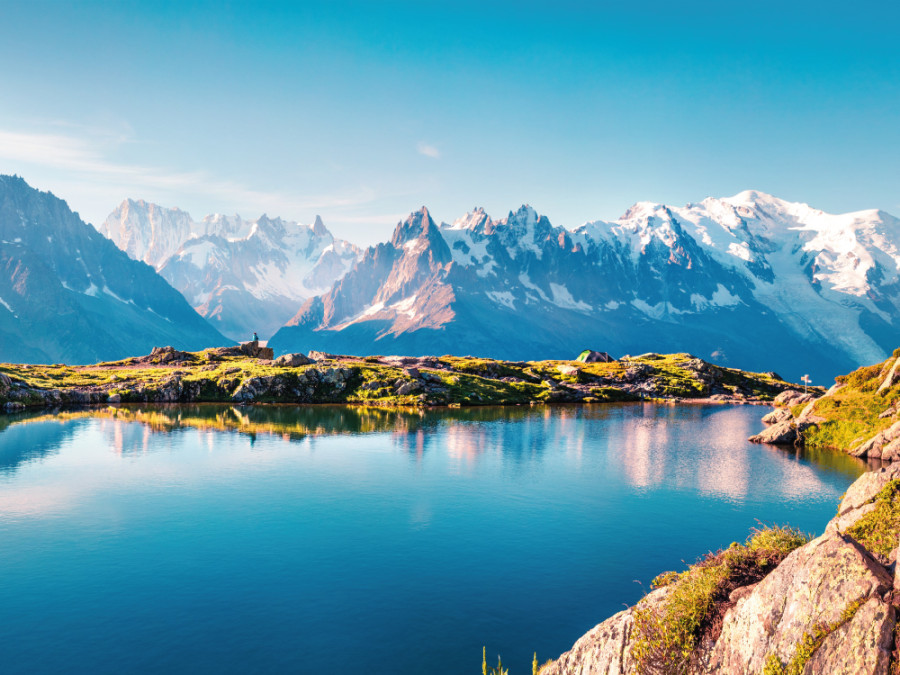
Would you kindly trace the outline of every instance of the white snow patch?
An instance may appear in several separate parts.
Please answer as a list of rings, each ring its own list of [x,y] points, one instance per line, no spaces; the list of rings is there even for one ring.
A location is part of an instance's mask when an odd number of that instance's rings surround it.
[[[133,300],[126,300],[122,298],[109,289],[108,287],[104,285],[102,292],[107,295],[124,304],[134,304]]]
[[[753,257],[747,243],[743,242],[738,243],[731,243],[728,247],[728,253],[741,259],[748,262],[752,261]]]
[[[485,293],[490,299],[511,309],[515,309],[515,300],[513,294],[508,291],[489,291]]]
[[[1,297],[0,298],[0,305],[3,305],[9,312],[13,314],[14,317],[18,318],[17,314],[14,311],[10,305]]]
[[[648,316],[655,319],[662,319],[668,315],[678,315],[686,313],[676,308],[667,302],[662,302],[652,305],[640,299],[635,299],[631,301],[631,305]]]
[[[726,288],[722,284],[718,284],[717,289],[713,294],[711,300],[712,304],[721,307],[734,306],[742,303],[739,297],[734,295]]]
[[[417,296],[415,293],[414,295],[392,304],[388,307],[394,310],[398,313],[407,315],[409,318],[413,318],[417,315],[414,306]]]
[[[554,283],[550,283],[551,291],[553,295],[553,303],[562,308],[578,310],[578,311],[587,312],[593,309],[590,305],[582,301],[576,301],[566,287],[562,285]]]
[[[360,316],[362,317],[374,315],[384,309],[385,306],[383,302],[379,302],[370,306],[363,311]]]
[[[526,288],[536,291],[542,300],[546,301],[550,301],[550,300],[543,291],[542,289],[532,283],[527,273],[522,272],[518,278],[520,283]]]

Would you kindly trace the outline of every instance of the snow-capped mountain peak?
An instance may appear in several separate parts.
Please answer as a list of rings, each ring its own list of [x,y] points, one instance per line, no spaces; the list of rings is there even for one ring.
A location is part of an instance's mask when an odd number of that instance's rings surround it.
[[[324,292],[351,267],[358,257],[360,251],[350,243],[335,239],[318,216],[311,226],[264,215],[254,220],[246,220],[237,215],[213,214],[194,222],[187,213],[140,201],[126,200],[99,229],[130,255],[153,265],[201,314],[214,321],[223,333],[240,339],[256,331],[264,335],[272,333],[295,312],[298,305],[310,297]]]
[[[277,348],[294,349],[292,334],[307,347],[321,337],[324,350],[340,351],[342,336],[355,336],[345,348],[357,351],[370,339],[373,353],[419,352],[417,345],[429,344],[428,350],[528,358],[577,353],[588,341],[608,351],[685,350],[747,368],[804,368],[837,371],[881,358],[893,347],[900,324],[900,221],[876,210],[834,215],[752,189],[727,198],[709,198],[681,207],[638,201],[616,221],[591,221],[571,231],[555,225],[527,204],[495,221],[481,208],[437,228],[424,207],[399,224],[390,243],[369,249],[355,268],[319,300],[312,302],[273,340]]]

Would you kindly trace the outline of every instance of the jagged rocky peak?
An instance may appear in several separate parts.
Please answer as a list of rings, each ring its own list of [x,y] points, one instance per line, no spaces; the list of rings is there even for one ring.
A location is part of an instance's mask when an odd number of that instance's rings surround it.
[[[391,242],[396,248],[400,248],[409,242],[418,239],[424,235],[427,237],[432,229],[436,229],[436,226],[430,215],[427,207],[423,206],[419,210],[410,214],[405,221],[400,222],[395,228]]]
[[[464,216],[455,220],[451,225],[442,224],[442,229],[457,230],[467,230],[479,233],[483,233],[491,228],[492,220],[485,211],[483,207],[477,207]]]
[[[335,239],[318,216],[311,226],[264,214],[255,220],[246,220],[237,215],[214,214],[194,222],[187,213],[167,209],[145,202],[131,201],[126,211],[120,209],[111,214],[102,230],[114,234],[113,241],[132,256],[142,253],[141,259],[153,265],[203,315],[215,323],[223,333],[240,340],[255,331],[268,336],[296,314],[297,306],[310,297],[323,293],[352,266],[359,256],[359,250],[348,242]]]
[[[317,213],[312,229],[313,233],[318,237],[331,237],[331,233],[327,229],[324,224],[320,216]]]
[[[177,208],[167,208],[141,200],[126,199],[107,218],[99,228],[100,233],[110,239],[133,259],[141,260],[157,268],[160,261],[175,253],[183,242],[192,236],[196,228],[190,214]]]
[[[572,231],[555,225],[527,204],[495,221],[480,207],[451,223],[436,228],[426,208],[418,211],[397,226],[390,243],[369,249],[361,266],[329,291],[320,323],[306,321],[282,347],[289,352],[304,348],[304,341],[319,340],[322,348],[353,349],[365,348],[375,353],[413,351],[434,340],[440,349],[517,359],[561,357],[580,349],[580,340],[590,337],[609,352],[682,348],[737,367],[818,373],[821,377],[879,359],[891,349],[900,321],[900,221],[874,211],[832,215],[753,190],[723,199],[710,198],[681,207],[639,201],[617,220],[589,222]],[[416,315],[415,331],[407,317]],[[444,319],[426,321],[430,313]],[[393,315],[382,311],[396,304]],[[424,301],[441,296],[442,302]]]

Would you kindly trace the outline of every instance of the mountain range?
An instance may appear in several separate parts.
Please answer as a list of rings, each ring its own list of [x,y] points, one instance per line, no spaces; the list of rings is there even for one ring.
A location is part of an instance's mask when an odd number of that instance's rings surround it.
[[[528,205],[495,220],[480,208],[449,224],[436,222],[424,206],[397,225],[390,240],[363,250],[334,237],[319,220],[307,226],[265,216],[253,220],[215,215],[196,222],[184,211],[126,199],[95,232],[57,198],[29,187],[19,177],[2,177],[0,189],[0,360],[86,361],[138,353],[164,343],[193,349],[227,343],[221,332],[239,340],[258,330],[278,353],[315,350],[360,354],[473,354],[507,359],[570,358],[586,347],[614,354],[685,351],[724,365],[777,373],[794,380],[806,372],[826,385],[834,374],[883,359],[900,340],[900,220],[877,209],[836,215],[753,190],[678,207],[646,202],[637,203],[617,220],[589,222],[573,230],[556,226]]]
[[[424,206],[396,227],[391,241],[367,249],[358,263],[325,294],[310,298],[270,342],[277,352],[316,349],[360,353],[437,353],[474,354],[510,359],[571,358],[586,346],[619,355],[649,351],[687,351],[715,362],[755,370],[775,370],[794,379],[807,372],[821,382],[856,365],[880,360],[900,341],[900,297],[898,285],[900,220],[876,210],[834,215],[751,190],[723,199],[712,198],[680,208],[647,202],[635,204],[618,221],[593,221],[571,231],[554,225],[527,205],[496,221],[479,208],[451,224],[436,224]]]
[[[359,256],[359,249],[347,242],[334,238],[318,217],[312,226],[264,216],[250,222],[237,216],[210,215],[197,222],[187,213],[176,208],[166,208],[140,200],[127,199],[99,226],[99,231],[133,258],[150,264],[222,333],[237,340],[246,339],[255,331],[270,336],[293,315],[301,303],[310,297],[326,292],[336,280],[342,277]]]
[[[180,293],[175,290],[148,265],[135,261],[73,213],[63,201],[49,193],[36,190],[18,176],[0,176],[0,361],[89,363],[148,352],[154,345],[171,344],[187,350],[229,342],[191,308]]]

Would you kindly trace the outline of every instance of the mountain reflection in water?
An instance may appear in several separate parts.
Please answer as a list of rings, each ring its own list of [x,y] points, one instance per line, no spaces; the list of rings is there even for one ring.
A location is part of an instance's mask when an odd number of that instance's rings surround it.
[[[270,405],[238,406],[217,404],[120,406],[40,414],[21,414],[0,419],[0,472],[15,470],[18,465],[53,453],[81,422],[96,419],[109,447],[121,456],[149,453],[156,447],[152,435],[199,431],[198,441],[213,451],[219,432],[234,432],[248,436],[252,444],[259,435],[291,442],[328,435],[390,433],[395,447],[419,459],[438,442],[461,471],[477,463],[484,454],[499,453],[510,462],[537,458],[551,446],[579,462],[589,428],[595,434],[591,442],[606,445],[609,470],[637,489],[663,485],[742,499],[754,489],[753,457],[762,452],[775,455],[781,472],[777,483],[786,497],[817,490],[821,480],[805,459],[855,478],[867,464],[842,453],[819,450],[810,451],[750,445],[745,439],[761,426],[752,416],[727,414],[729,407],[638,403],[585,406],[487,407],[425,409],[327,405],[307,406]]]

